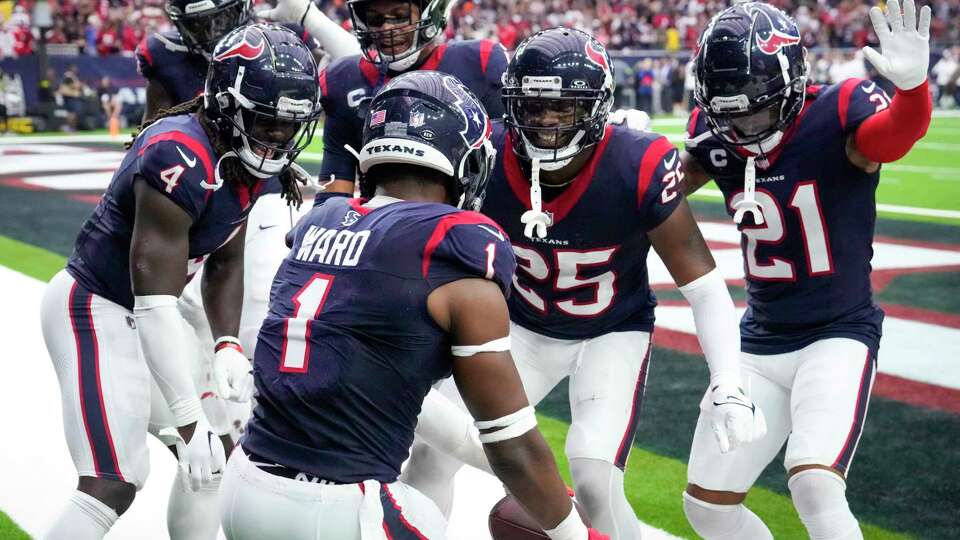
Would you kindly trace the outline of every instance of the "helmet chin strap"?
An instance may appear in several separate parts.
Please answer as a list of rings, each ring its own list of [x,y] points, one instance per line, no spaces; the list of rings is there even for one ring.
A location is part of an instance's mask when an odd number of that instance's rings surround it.
[[[552,226],[552,217],[547,213],[542,211],[542,200],[540,183],[539,178],[541,166],[539,158],[532,159],[530,199],[531,209],[523,213],[521,217],[521,221],[525,226],[524,231],[524,235],[530,239],[534,239],[534,234],[541,239],[546,238],[547,234],[547,227]]]
[[[743,198],[733,205],[735,210],[734,223],[741,224],[746,213],[752,213],[755,225],[763,225],[764,219],[760,205],[756,200],[755,195],[756,172],[754,155],[747,157],[744,175],[744,189]]]

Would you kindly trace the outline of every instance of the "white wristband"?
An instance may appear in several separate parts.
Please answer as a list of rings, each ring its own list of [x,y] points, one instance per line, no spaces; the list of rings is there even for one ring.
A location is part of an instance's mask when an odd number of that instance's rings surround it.
[[[575,507],[572,507],[570,513],[558,526],[552,529],[543,531],[551,540],[584,540],[588,538],[589,532],[587,528]]]
[[[193,359],[197,352],[186,346],[188,342],[183,334],[185,323],[177,308],[177,298],[171,295],[149,295],[135,297],[134,315],[137,322],[137,334],[141,352],[153,377],[156,381],[173,415],[177,428],[197,421],[201,412],[201,405],[195,385],[189,370],[184,363],[188,359]]]

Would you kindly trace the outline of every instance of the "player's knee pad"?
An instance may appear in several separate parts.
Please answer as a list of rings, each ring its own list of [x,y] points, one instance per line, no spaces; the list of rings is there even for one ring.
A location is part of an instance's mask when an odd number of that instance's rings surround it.
[[[683,492],[684,512],[688,521],[697,534],[701,537],[708,540],[772,540],[773,536],[763,522],[751,511],[742,504],[732,505],[725,505],[713,504],[700,500],[687,493]]]
[[[812,540],[854,540],[863,538],[857,521],[850,511],[845,495],[846,485],[844,479],[835,473],[824,469],[808,469],[792,475],[788,482],[794,505]]]

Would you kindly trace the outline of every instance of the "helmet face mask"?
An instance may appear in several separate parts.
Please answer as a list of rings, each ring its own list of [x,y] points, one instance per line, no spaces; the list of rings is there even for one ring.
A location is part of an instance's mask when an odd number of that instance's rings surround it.
[[[576,156],[602,139],[613,100],[614,80],[611,60],[603,46],[589,35],[578,30],[563,28],[554,28],[534,34],[519,46],[504,75],[502,94],[506,112],[504,124],[510,130],[513,149],[517,156],[527,160],[538,160],[544,170],[556,170],[566,165]]]
[[[165,10],[170,20],[174,23],[186,46],[195,53],[209,55],[223,36],[250,20],[250,8],[248,0],[211,0],[187,1],[167,0]]]
[[[445,27],[451,0],[348,0],[347,4],[349,9],[355,33],[360,43],[364,56],[370,61],[397,71],[402,71],[410,68],[416,63],[420,52],[434,39],[441,34]]]
[[[242,27],[233,31],[218,44],[209,67],[205,91],[205,114],[217,127],[220,134],[249,173],[258,178],[266,178],[281,174],[311,141],[319,120],[319,91],[316,83],[317,69],[311,52],[293,32],[281,26],[259,24]]]

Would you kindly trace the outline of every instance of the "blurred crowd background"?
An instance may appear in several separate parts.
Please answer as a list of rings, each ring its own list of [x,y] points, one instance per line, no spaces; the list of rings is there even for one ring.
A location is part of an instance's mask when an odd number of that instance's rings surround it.
[[[462,0],[457,3],[447,31],[447,39],[493,39],[511,51],[522,40],[540,29],[563,25],[584,29],[606,44],[614,57],[617,80],[617,106],[635,107],[651,113],[685,114],[691,104],[692,79],[689,60],[698,36],[710,17],[731,3],[725,0]],[[163,0],[50,0],[50,20],[34,21],[36,0],[0,0],[0,117],[25,113],[10,97],[16,76],[10,60],[29,58],[42,46],[50,58],[59,59],[35,77],[37,89],[27,89],[34,101],[42,103],[64,121],[56,123],[58,128],[68,130],[103,126],[103,120],[118,115],[123,125],[136,120],[138,95],[135,83],[111,79],[114,70],[92,73],[87,68],[91,57],[132,65],[134,51],[147,34],[173,29],[163,12]],[[770,0],[793,15],[801,31],[803,42],[810,51],[811,80],[816,83],[831,83],[850,77],[874,77],[858,48],[877,43],[867,14],[872,0]],[[951,108],[960,104],[957,80],[960,74],[960,0],[919,0],[933,7],[931,85],[937,106]],[[322,10],[349,29],[350,22],[345,0],[315,0]],[[120,87],[131,88],[134,96],[117,96]],[[256,8],[266,7],[269,1],[255,0]]]

